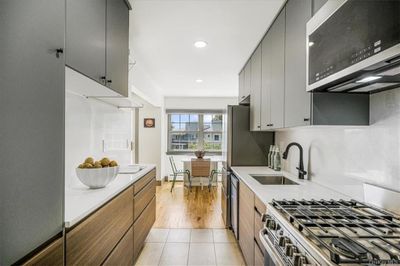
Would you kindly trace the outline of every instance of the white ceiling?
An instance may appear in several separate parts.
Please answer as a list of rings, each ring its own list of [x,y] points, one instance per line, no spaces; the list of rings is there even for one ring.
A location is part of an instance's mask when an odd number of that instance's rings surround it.
[[[133,70],[133,85],[138,89],[144,91],[152,89],[157,89],[163,96],[238,96],[238,73],[276,15],[284,0],[153,0],[138,0],[133,2],[133,10],[131,14],[130,29],[131,52],[136,63]],[[204,40],[209,43],[206,48],[201,49],[195,48],[192,43],[197,40]],[[204,83],[196,83],[195,79],[202,79]],[[143,88],[150,85],[155,88]]]

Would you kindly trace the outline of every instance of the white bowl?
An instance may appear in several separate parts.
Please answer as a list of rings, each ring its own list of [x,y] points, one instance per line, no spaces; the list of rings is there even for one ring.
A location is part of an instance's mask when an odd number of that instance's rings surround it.
[[[115,166],[117,167],[95,168],[76,168],[76,172],[77,176],[81,182],[90,188],[96,189],[97,188],[102,188],[109,184],[109,183],[115,179],[119,172],[119,166]]]

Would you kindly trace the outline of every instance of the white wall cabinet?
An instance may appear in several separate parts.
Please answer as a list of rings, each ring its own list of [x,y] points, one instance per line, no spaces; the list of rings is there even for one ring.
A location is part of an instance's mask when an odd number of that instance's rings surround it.
[[[260,44],[253,54],[251,58],[251,77],[250,100],[250,130],[255,131],[259,131],[261,128],[261,97],[258,96],[261,95],[262,77],[262,45]]]
[[[285,69],[284,62],[285,30],[285,7],[280,13],[262,41],[262,76],[261,99],[261,130],[270,130],[284,127],[284,93],[285,85],[284,74]]]

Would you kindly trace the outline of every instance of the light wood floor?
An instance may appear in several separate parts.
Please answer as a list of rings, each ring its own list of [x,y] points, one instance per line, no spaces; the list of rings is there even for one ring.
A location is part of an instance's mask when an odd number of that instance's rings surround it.
[[[153,228],[225,228],[221,212],[221,184],[211,189],[210,193],[207,187],[204,187],[202,191],[201,187],[193,187],[191,192],[183,186],[183,182],[177,182],[172,193],[170,191],[172,182],[164,182],[162,185],[157,187],[157,214],[155,223]]]

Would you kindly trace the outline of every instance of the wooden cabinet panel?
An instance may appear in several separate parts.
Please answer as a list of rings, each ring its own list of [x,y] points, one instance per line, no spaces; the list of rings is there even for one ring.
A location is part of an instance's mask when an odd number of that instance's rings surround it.
[[[306,91],[306,23],[311,18],[312,0],[302,0],[304,1],[289,0],[286,5],[285,62],[285,127],[305,126],[310,124],[310,109],[311,93]]]
[[[124,0],[114,0],[110,1],[107,1],[107,24],[106,59],[106,74],[107,80],[106,85],[113,90],[122,95],[128,97],[128,81],[129,47],[129,10]]]
[[[260,246],[256,243],[258,242],[254,242],[254,265],[257,266],[264,266],[264,256],[263,251],[262,253]]]
[[[141,191],[134,196],[134,222],[138,218],[145,208],[153,198],[156,192],[156,181],[155,176]]]
[[[135,195],[139,192],[148,184],[151,179],[156,177],[156,169],[154,169],[151,171],[134,183],[133,187],[134,189],[134,193]]]
[[[239,184],[239,243],[247,265],[254,265],[254,194],[242,181]]]
[[[106,258],[130,227],[133,223],[133,188],[129,187],[89,217],[66,234],[66,265],[84,265],[91,264],[100,265]]]
[[[134,261],[133,253],[134,251],[133,242],[134,244],[133,235],[133,226],[132,226],[118,244],[106,260],[103,265],[107,265],[111,266],[120,265],[122,266],[133,265]]]
[[[52,265],[55,266],[62,266],[64,261],[63,256],[63,238],[59,238],[46,247],[41,251],[29,260],[22,265],[27,266]]]
[[[150,203],[135,222],[133,227],[134,233],[134,260],[136,260],[137,259],[144,244],[144,242],[151,228],[155,221],[156,215],[156,199],[154,196]]]
[[[261,85],[262,81],[261,77],[262,73],[261,67],[262,69],[262,45],[260,44],[255,51],[252,57],[251,62],[251,79],[250,102],[250,130],[255,131],[259,131],[261,128],[260,124],[261,114]]]
[[[262,214],[266,213],[266,211],[267,209],[265,204],[256,196],[255,197],[255,207],[258,211],[258,212]]]

